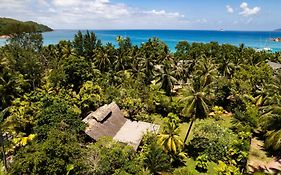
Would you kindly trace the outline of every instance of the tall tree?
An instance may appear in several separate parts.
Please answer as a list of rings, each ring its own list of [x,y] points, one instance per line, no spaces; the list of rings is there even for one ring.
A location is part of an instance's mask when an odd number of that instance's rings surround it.
[[[202,119],[207,117],[209,112],[209,109],[207,103],[209,100],[208,93],[208,89],[210,84],[206,84],[206,82],[202,82],[202,77],[194,77],[190,85],[182,89],[180,93],[180,102],[184,103],[183,114],[186,117],[190,118],[190,124],[186,135],[184,141],[185,144],[192,128],[193,124],[196,119]]]
[[[77,55],[82,56],[83,56],[84,49],[82,48],[84,48],[83,39],[83,35],[81,31],[77,31],[79,32],[74,36],[73,46],[77,54]]]
[[[156,74],[156,82],[160,84],[160,88],[164,90],[167,96],[170,96],[171,94],[171,90],[172,90],[174,85],[177,81],[175,77],[174,76],[175,72],[172,70],[171,63],[166,60],[165,60],[163,65],[156,69],[157,73]]]
[[[111,56],[110,52],[111,48],[110,46],[106,47],[100,47],[95,49],[94,65],[102,72],[106,72],[106,71],[110,70],[111,64]]]
[[[195,69],[196,69],[194,73],[196,75],[194,76],[200,77],[200,83],[202,87],[208,86],[218,75],[217,67],[214,63],[213,65],[213,60],[210,58],[206,58],[208,57],[203,56],[199,61],[196,66]]]

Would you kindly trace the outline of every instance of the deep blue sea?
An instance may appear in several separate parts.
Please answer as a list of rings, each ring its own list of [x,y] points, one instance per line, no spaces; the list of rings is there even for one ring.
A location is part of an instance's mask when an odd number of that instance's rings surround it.
[[[156,37],[167,43],[172,51],[175,50],[176,44],[180,41],[197,42],[201,42],[205,43],[215,41],[221,44],[230,44],[238,46],[243,43],[248,47],[257,48],[261,49],[266,47],[271,48],[273,52],[281,51],[281,43],[271,41],[271,38],[281,37],[281,32],[277,32],[243,31],[222,31],[182,30],[92,30],[97,36],[104,44],[110,42],[116,45],[116,36],[130,37],[133,44],[139,45],[147,40],[152,37]],[[45,45],[58,43],[61,40],[72,40],[74,36],[77,32],[77,30],[54,30],[56,31],[43,33],[44,41]],[[0,39],[0,45],[4,45],[5,41]]]

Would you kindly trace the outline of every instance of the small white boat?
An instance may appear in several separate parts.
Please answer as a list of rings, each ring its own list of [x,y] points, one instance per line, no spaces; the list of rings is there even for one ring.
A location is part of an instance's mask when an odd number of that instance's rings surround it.
[[[259,48],[255,49],[257,52],[266,51],[267,52],[271,52],[273,50],[271,48],[267,47],[263,48]]]
[[[268,47],[266,47],[261,50],[265,51],[272,51],[272,49]]]

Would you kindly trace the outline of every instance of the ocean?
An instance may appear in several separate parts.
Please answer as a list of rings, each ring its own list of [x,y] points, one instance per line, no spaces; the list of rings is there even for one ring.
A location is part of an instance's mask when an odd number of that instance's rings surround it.
[[[258,31],[219,31],[197,30],[88,30],[94,32],[101,41],[105,44],[109,42],[116,45],[116,36],[130,37],[132,43],[137,45],[141,45],[141,43],[146,42],[149,38],[156,37],[167,43],[171,51],[174,51],[176,44],[180,41],[188,41],[189,43],[196,42],[209,43],[207,42],[215,41],[221,44],[231,44],[237,46],[243,43],[246,47],[250,47],[258,49],[267,48],[271,48],[273,52],[281,51],[281,42],[273,42],[270,38],[281,37],[281,32],[265,31],[264,32]],[[52,44],[56,44],[61,40],[73,40],[74,36],[78,30],[54,30],[56,31],[43,33],[44,41],[44,45]],[[5,44],[5,40],[0,39],[0,46]],[[83,34],[87,30],[82,30]]]

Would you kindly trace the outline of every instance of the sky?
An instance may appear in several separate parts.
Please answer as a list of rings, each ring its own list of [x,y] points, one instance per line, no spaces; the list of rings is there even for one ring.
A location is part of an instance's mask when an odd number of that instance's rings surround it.
[[[281,4],[281,0],[190,0],[0,0],[0,17],[8,17],[26,21],[30,20],[45,24],[55,29],[183,29],[206,30],[248,30],[252,31],[269,30],[273,30],[281,27],[281,14],[280,10]]]

